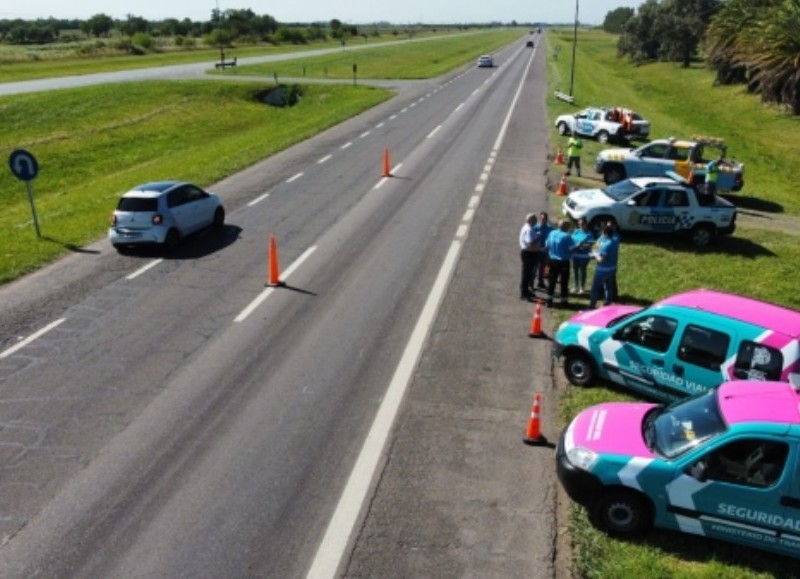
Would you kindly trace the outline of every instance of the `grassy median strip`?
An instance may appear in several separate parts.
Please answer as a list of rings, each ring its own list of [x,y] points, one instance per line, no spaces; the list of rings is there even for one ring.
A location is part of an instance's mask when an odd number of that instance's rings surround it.
[[[736,233],[699,252],[682,240],[653,236],[623,235],[618,277],[622,303],[645,305],[672,294],[701,286],[753,296],[800,310],[800,298],[795,286],[797,257],[800,253],[799,221],[782,219],[779,227],[769,217],[800,216],[800,202],[795,191],[793,173],[800,160],[800,134],[795,129],[798,120],[773,107],[762,106],[757,98],[744,93],[743,87],[714,87],[712,72],[698,65],[685,70],[675,63],[654,63],[636,67],[616,58],[616,37],[597,31],[579,31],[576,47],[574,86],[575,106],[553,98],[554,91],[570,92],[573,31],[565,29],[548,33],[550,92],[548,102],[551,123],[558,115],[587,106],[623,106],[635,109],[653,124],[651,138],[686,137],[696,134],[724,137],[731,153],[746,165],[744,191],[727,196],[739,207],[740,218]],[[790,559],[752,549],[673,532],[653,531],[637,541],[616,540],[592,528],[583,508],[573,505],[570,530],[574,548],[574,570],[579,577],[744,578],[786,576]],[[559,403],[561,423],[566,424],[580,410],[603,401],[636,399],[612,388],[599,385],[585,389],[568,386]],[[586,139],[582,161],[588,168],[602,146]],[[586,179],[572,184],[582,187],[600,187],[603,183]],[[743,224],[742,214],[757,212],[756,223]],[[551,128],[555,146],[567,142]],[[561,198],[554,197],[552,209],[559,212]]]
[[[75,248],[100,238],[109,224],[109,216],[120,194],[142,181],[174,177],[208,185],[334,125],[391,97],[391,91],[365,86],[307,84],[302,88],[303,98],[297,106],[277,109],[260,103],[256,94],[274,85],[273,66],[239,67],[246,75],[266,75],[263,83],[190,81],[130,83],[5,97],[0,97],[0,131],[4,135],[0,155],[6,158],[13,149],[23,148],[36,155],[41,173],[32,183],[43,239],[36,238],[25,186],[8,171],[0,171],[0,229],[3,241],[0,251],[0,284],[29,272]],[[451,32],[409,42],[401,42],[362,51],[342,50],[312,60],[323,68],[335,72],[343,61],[351,72],[354,58],[365,65],[359,76],[424,78],[435,76],[473,61],[477,54],[491,51],[528,32],[522,29],[489,29],[462,33]],[[214,58],[208,51],[202,54],[194,53],[35,62],[9,66],[18,79],[123,69],[144,64],[154,66]],[[394,36],[373,41],[396,40]],[[283,63],[287,69],[298,65]],[[362,38],[350,43],[366,43]]]
[[[436,77],[466,63],[475,61],[480,54],[490,53],[528,33],[523,29],[511,28],[505,29],[501,28],[412,41],[389,46],[370,48],[361,47],[358,51],[344,49],[325,55],[237,67],[233,69],[227,69],[223,74],[255,74],[281,78],[290,77],[305,77],[350,79],[354,76],[353,68],[356,64],[358,78],[383,79],[419,79]]]
[[[388,99],[392,93],[378,88],[328,85],[304,85],[300,103],[292,107],[278,108],[262,104],[256,95],[274,83],[187,81],[165,82],[158,81],[93,87],[0,98],[0,114],[4,144],[0,149],[0,156],[7,158],[12,149],[23,148],[36,155],[40,168],[38,177],[32,182],[43,239],[36,238],[25,186],[7,170],[0,171],[0,229],[3,241],[0,250],[0,283],[6,282],[49,262],[69,249],[97,240],[109,226],[109,217],[121,193],[143,181],[173,178],[188,180],[206,186]]]
[[[220,49],[211,47],[201,47],[183,50],[167,50],[162,52],[139,55],[117,54],[99,56],[90,54],[77,56],[69,45],[63,45],[49,50],[0,45],[0,63],[3,67],[3,76],[1,82],[15,82],[46,78],[50,78],[185,64],[208,62],[210,68],[220,60]],[[240,57],[274,55],[301,51],[336,47],[340,43],[330,41],[309,45],[276,45],[244,46],[225,49],[226,60],[235,56]]]

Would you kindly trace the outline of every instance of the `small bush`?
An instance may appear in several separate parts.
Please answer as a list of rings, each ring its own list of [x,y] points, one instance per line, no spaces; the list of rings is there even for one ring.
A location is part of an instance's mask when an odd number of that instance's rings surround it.
[[[134,47],[142,51],[142,53],[146,52],[154,48],[154,42],[153,37],[146,33],[140,32],[135,34],[132,39],[132,43]]]

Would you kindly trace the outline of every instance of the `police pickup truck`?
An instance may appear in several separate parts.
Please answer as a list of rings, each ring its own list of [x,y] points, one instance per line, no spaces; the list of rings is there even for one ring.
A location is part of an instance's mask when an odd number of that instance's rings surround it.
[[[618,107],[612,108],[590,107],[571,115],[561,115],[555,120],[555,125],[560,135],[574,134],[595,139],[601,143],[606,143],[611,140],[626,141],[636,138],[646,138],[650,131],[650,123],[632,110]]]
[[[695,186],[704,183],[706,167],[711,160],[718,161],[719,171],[717,191],[740,191],[744,184],[744,165],[735,161],[729,161],[725,159],[727,148],[721,139],[710,137],[694,137],[690,140],[681,140],[673,138],[654,140],[636,149],[607,149],[598,154],[595,164],[595,170],[603,175],[605,183],[612,184],[627,178],[649,176],[663,176],[668,170],[676,173]]]
[[[666,176],[627,179],[601,189],[576,190],[569,194],[563,202],[562,212],[574,221],[584,217],[592,230],[597,235],[607,221],[617,222],[618,230],[685,235],[696,248],[706,246],[720,234],[731,234],[735,230],[736,206],[719,196],[700,193],[674,172]]]

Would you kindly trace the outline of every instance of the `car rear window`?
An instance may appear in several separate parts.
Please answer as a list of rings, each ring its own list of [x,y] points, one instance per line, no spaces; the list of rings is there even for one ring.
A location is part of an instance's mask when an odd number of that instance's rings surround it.
[[[122,197],[120,200],[117,208],[119,211],[132,212],[157,212],[158,200],[154,198]]]

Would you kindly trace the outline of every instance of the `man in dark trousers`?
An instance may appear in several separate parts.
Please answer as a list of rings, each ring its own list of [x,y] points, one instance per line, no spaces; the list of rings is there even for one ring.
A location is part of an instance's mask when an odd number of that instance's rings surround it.
[[[581,177],[581,165],[580,158],[583,141],[578,135],[573,134],[568,141],[568,161],[566,174],[571,176],[571,170],[573,166],[577,169],[577,177]]]
[[[520,299],[530,301],[534,301],[534,287],[536,268],[539,258],[539,242],[534,236],[533,228],[537,225],[537,218],[535,214],[531,213],[526,216],[525,222],[520,230],[519,239],[521,262]]]
[[[556,285],[560,282],[560,305],[567,305],[570,269],[572,253],[578,245],[570,233],[570,221],[560,220],[556,229],[550,233],[546,240],[545,245],[549,259],[549,279],[546,303],[548,307],[552,307],[554,299]]]

